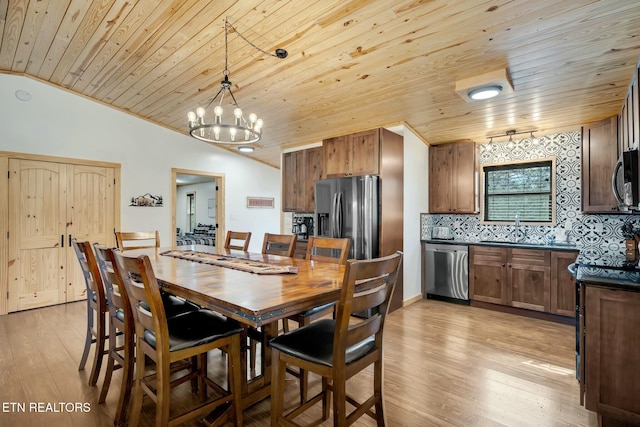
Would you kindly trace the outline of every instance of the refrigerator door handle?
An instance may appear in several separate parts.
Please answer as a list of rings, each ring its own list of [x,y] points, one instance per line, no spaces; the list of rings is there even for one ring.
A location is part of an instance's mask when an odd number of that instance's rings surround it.
[[[363,227],[364,231],[363,235],[364,243],[363,247],[365,251],[365,259],[373,259],[371,240],[372,242],[372,211],[371,213],[372,205],[372,183],[371,177],[367,176],[364,181],[364,195],[363,199],[364,211],[364,222]]]
[[[337,235],[334,237],[341,238],[343,235],[343,205],[342,207],[343,201],[343,193],[341,192],[342,193],[338,193],[337,198],[336,215],[337,231]]]
[[[338,193],[334,193],[333,195],[331,208],[330,217],[330,230],[329,237],[335,237],[336,231],[336,210]]]

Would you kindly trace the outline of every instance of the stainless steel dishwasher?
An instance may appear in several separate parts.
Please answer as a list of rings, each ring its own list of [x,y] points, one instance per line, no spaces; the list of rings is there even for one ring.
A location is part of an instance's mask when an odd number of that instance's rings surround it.
[[[456,300],[455,302],[468,303],[469,299],[468,270],[468,245],[440,244],[428,243],[422,242],[422,291],[425,298],[434,298]]]

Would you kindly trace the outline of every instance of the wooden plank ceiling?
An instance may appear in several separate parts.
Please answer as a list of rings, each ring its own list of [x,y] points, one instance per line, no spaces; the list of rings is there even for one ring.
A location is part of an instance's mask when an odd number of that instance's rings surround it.
[[[407,123],[429,144],[458,140],[487,141],[487,136],[511,130],[535,130],[542,134],[594,121],[619,113],[640,49],[640,3],[636,0],[569,1],[449,0],[324,0],[316,2],[288,0],[0,0],[0,71],[22,74],[56,85],[187,135],[187,112],[210,101],[219,88],[224,68],[224,17],[252,42],[271,53],[280,46],[290,53],[284,61],[261,54],[232,32],[229,36],[229,68],[236,98],[245,111],[254,112],[264,119],[264,135],[251,157],[279,168],[281,149],[370,128]],[[455,81],[503,68],[509,69],[515,91],[487,101],[466,102],[455,93]]]

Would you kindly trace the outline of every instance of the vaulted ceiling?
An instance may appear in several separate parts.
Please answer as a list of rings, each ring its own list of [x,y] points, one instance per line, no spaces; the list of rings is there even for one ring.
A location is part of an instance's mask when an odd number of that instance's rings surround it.
[[[278,168],[282,149],[374,127],[407,124],[429,145],[456,140],[487,141],[487,136],[503,133],[508,129],[536,130],[541,134],[572,127],[618,114],[640,52],[640,4],[637,0],[531,1],[497,0],[349,0],[296,1],[292,0],[0,0],[0,71],[23,74],[63,88],[187,135],[187,112],[208,103],[218,90],[224,69],[224,20],[226,16],[242,36],[269,53],[282,46],[290,53],[284,61],[264,55],[233,33],[229,33],[229,71],[236,99],[245,111],[253,111],[265,120],[264,133],[251,157]],[[487,101],[466,102],[455,91],[456,81],[507,68],[515,91]]]

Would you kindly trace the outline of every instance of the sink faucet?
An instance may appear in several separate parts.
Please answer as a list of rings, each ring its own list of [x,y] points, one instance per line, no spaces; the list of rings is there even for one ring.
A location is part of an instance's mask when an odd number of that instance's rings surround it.
[[[514,242],[517,243],[521,240],[519,235],[520,223],[519,215],[516,214],[515,216],[514,223],[515,228],[514,233]],[[525,233],[523,233],[523,238],[525,237]]]

